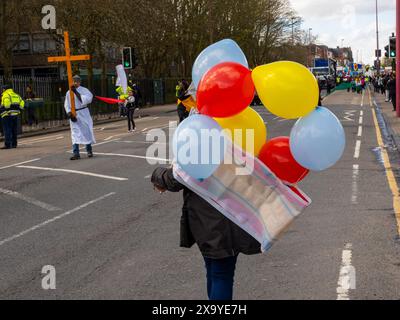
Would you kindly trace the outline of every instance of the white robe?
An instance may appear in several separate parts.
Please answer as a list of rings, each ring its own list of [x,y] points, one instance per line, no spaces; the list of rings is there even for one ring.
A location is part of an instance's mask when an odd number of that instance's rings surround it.
[[[84,108],[92,102],[93,98],[93,94],[87,89],[81,86],[76,90],[81,94],[82,102],[75,95],[75,104],[77,112],[76,111],[78,121],[74,123],[75,122],[70,121],[71,128],[72,142],[74,144],[80,144],[84,145],[95,144],[96,142],[94,135],[93,126],[93,121],[91,117],[89,108],[84,109],[79,111],[77,110]],[[65,104],[65,109],[67,113],[71,112],[70,95],[69,90],[66,95]]]

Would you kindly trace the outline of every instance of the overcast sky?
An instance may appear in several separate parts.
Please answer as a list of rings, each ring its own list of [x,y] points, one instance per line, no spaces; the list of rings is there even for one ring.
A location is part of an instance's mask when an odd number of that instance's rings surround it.
[[[356,60],[358,51],[359,62],[363,62],[369,64],[373,64],[376,46],[376,11],[375,0],[289,0],[293,7],[304,20],[303,29],[307,30],[311,27],[313,35],[318,35],[318,42],[333,47],[341,46],[344,38],[344,46],[352,46],[354,58]],[[396,21],[395,6],[396,0],[378,0],[379,16],[380,42],[380,47],[384,55],[384,48],[389,42],[388,38],[395,30]]]

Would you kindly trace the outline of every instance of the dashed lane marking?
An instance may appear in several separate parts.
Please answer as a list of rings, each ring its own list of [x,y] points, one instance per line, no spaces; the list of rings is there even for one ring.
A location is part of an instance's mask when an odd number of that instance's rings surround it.
[[[361,142],[359,139],[356,143],[355,151],[354,156],[355,159],[359,159],[360,155],[361,147]]]
[[[363,131],[363,127],[361,126],[359,126],[358,131],[357,137],[358,135],[358,137],[362,137]]]
[[[337,292],[337,300],[350,300],[349,294],[350,290],[356,290],[356,273],[355,269],[352,265],[352,244],[347,244],[342,254],[342,261],[339,278]]]
[[[84,204],[72,210],[66,212],[62,214],[30,228],[20,233],[10,237],[1,241],[0,242],[0,246],[18,239],[32,232],[42,228],[48,225],[64,218],[79,211],[97,203],[110,197],[116,194],[117,193],[113,192],[91,201]]]
[[[81,175],[88,176],[105,179],[119,181],[128,181],[128,179],[127,178],[123,178],[105,175],[103,175],[92,173],[80,171],[64,169],[52,168],[39,167],[29,166],[19,166],[16,168],[27,169],[36,170],[54,172],[58,172],[76,174]]]

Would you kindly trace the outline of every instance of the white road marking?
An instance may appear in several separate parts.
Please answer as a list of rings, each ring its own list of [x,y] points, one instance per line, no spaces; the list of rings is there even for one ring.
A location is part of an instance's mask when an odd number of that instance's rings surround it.
[[[362,96],[361,107],[365,106],[364,105],[364,101],[365,91],[363,91]]]
[[[358,203],[358,185],[359,169],[359,165],[353,165],[353,175],[352,194],[352,204],[357,205]]]
[[[352,244],[347,244],[342,254],[342,261],[339,278],[337,292],[337,300],[350,300],[349,293],[350,290],[356,290],[356,273],[355,269],[352,265]]]
[[[0,188],[0,193],[4,194],[5,195],[10,196],[28,203],[30,204],[46,210],[50,212],[60,211],[61,209],[51,205],[35,199],[25,196],[17,192]]]
[[[341,121],[345,121],[354,122],[354,118],[356,111],[357,110],[349,110],[351,111],[346,111],[345,113],[344,120]]]
[[[360,116],[364,116],[364,112],[362,111],[360,111]]]
[[[119,134],[111,136],[103,140],[106,142],[107,142],[114,139],[115,138],[124,136],[128,136],[130,134],[124,133],[123,134]]]
[[[361,126],[359,126],[358,131],[358,137],[362,137],[363,129],[363,127]]]
[[[0,246],[3,246],[5,244],[22,237],[34,231],[44,227],[50,224],[66,217],[70,215],[88,207],[107,198],[116,194],[117,193],[113,192],[92,201],[86,203],[72,210],[65,212],[65,213],[55,217],[35,226],[24,231],[20,233],[8,238],[1,241],[0,242]]]
[[[64,139],[64,136],[60,136],[58,137],[50,138],[39,140],[33,141],[33,140],[21,143],[19,145],[23,146],[24,145],[29,145],[41,143],[55,141]]]
[[[145,177],[145,179],[149,179],[153,176],[151,175],[149,175]]]
[[[354,158],[357,159],[360,157],[361,146],[361,142],[359,139],[356,143],[355,153],[354,154]]]
[[[123,178],[111,176],[103,175],[92,173],[80,171],[64,169],[52,168],[39,167],[29,166],[18,166],[18,168],[36,170],[46,171],[55,172],[59,172],[75,174],[100,178],[105,179],[120,181],[128,181],[128,179],[127,178]]]
[[[19,163],[3,167],[0,167],[0,170],[2,170],[10,168],[15,167],[26,164],[42,160],[39,158],[37,159],[35,159]]]
[[[118,143],[133,144],[137,143],[138,144],[143,144],[160,145],[167,145],[167,143],[161,142],[154,142],[138,141],[117,141]]]
[[[40,142],[48,140],[52,140],[57,139],[64,138],[64,135],[57,135],[55,136],[48,136],[40,138],[27,140],[22,140],[22,141],[23,144],[27,144],[31,143]]]
[[[170,163],[173,161],[161,158],[149,157],[133,155],[122,154],[110,153],[99,153],[97,152],[94,154],[98,155],[114,157],[123,157],[139,159],[151,160],[163,162]]]
[[[360,116],[359,123],[361,126],[363,123],[363,116]]]
[[[114,140],[103,141],[105,142],[97,143],[93,146],[95,147],[98,146],[103,145],[114,142],[121,140],[119,139],[112,139]],[[85,149],[87,147],[82,147],[81,150]]]

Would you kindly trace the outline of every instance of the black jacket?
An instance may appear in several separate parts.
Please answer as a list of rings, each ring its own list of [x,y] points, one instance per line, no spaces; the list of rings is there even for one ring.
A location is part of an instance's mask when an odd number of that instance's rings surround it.
[[[392,79],[388,82],[387,87],[388,91],[389,90],[391,96],[395,95],[396,93],[396,79]]]
[[[171,192],[179,192],[183,190],[184,199],[183,212],[181,220],[181,247],[191,248],[196,242],[203,256],[213,259],[222,259],[235,256],[241,253],[248,255],[261,254],[261,247],[260,243],[228,219],[206,201],[196,194],[182,185],[174,178],[172,169],[159,168],[154,171],[152,178],[152,183]]]

